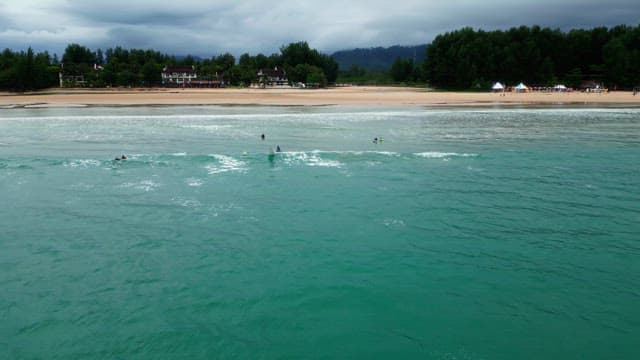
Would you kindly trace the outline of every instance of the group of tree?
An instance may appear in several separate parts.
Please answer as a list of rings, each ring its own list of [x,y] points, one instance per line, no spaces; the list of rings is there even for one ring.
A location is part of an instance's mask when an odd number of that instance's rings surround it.
[[[420,64],[424,61],[426,45],[406,46],[395,45],[390,47],[357,48],[350,50],[342,50],[334,52],[332,55],[339,65],[340,69],[349,70],[351,66],[355,65],[369,73],[382,72],[388,72],[395,60],[400,59],[406,60],[413,59],[414,63]]]
[[[81,79],[85,86],[97,87],[116,86],[148,87],[161,85],[161,72],[164,67],[177,66],[192,66],[201,79],[220,80],[235,86],[247,86],[257,81],[257,74],[260,69],[283,68],[292,83],[313,83],[323,87],[336,81],[369,84],[408,83],[428,83],[434,87],[455,89],[488,88],[494,80],[512,84],[523,82],[532,85],[546,86],[561,82],[575,88],[584,80],[595,80],[610,88],[629,88],[640,85],[640,26],[621,25],[611,28],[578,29],[565,32],[556,29],[523,26],[506,30],[487,31],[465,28],[439,35],[426,48],[424,61],[419,61],[414,48],[412,56],[400,56],[386,69],[371,69],[355,63],[341,72],[334,57],[318,52],[303,41],[281,47],[280,52],[268,56],[243,54],[237,59],[228,53],[201,60],[192,56],[178,58],[152,50],[113,48],[93,51],[79,44],[68,45],[61,59],[44,52],[35,54],[32,49],[18,52],[7,49],[0,53],[0,89],[22,91],[57,86],[59,70],[65,79]],[[378,48],[346,55],[381,53]]]
[[[338,65],[333,58],[309,47],[306,42],[297,42],[281,47],[280,53],[267,56],[260,54],[253,56],[244,53],[237,61],[233,55],[227,53],[206,59],[198,59],[192,56],[179,58],[151,50],[110,48],[103,52],[100,48],[95,51],[79,44],[71,44],[67,46],[61,60],[56,56],[52,57],[46,52],[35,54],[31,48],[24,52],[14,52],[8,49],[0,54],[0,89],[18,91],[32,90],[58,86],[60,73],[70,87],[79,85],[91,87],[148,87],[162,85],[161,73],[164,67],[183,66],[193,67],[200,79],[221,80],[228,84],[236,86],[246,86],[258,81],[257,74],[260,69],[272,69],[276,67],[285,69],[291,82],[313,83],[323,87],[336,81]]]
[[[31,48],[26,51],[16,52],[6,49],[0,54],[0,89],[19,91],[23,91],[44,88],[52,86],[56,84],[58,77],[58,67],[47,52],[35,54]]]
[[[501,81],[512,84],[523,82],[532,85],[550,85],[561,82],[576,88],[583,80],[593,80],[613,89],[631,88],[640,84],[640,26],[633,27],[621,25],[612,28],[600,27],[587,30],[581,29],[564,32],[547,28],[521,26],[504,31],[484,31],[465,28],[437,36],[427,49],[426,59],[424,63],[424,79],[436,87],[457,89],[480,88],[488,88],[493,81]]]
[[[369,69],[357,64],[352,64],[350,67],[344,70],[341,69],[338,76],[337,83],[345,83],[361,85],[390,85],[394,83],[394,81],[391,77],[388,68],[381,70],[375,70]]]

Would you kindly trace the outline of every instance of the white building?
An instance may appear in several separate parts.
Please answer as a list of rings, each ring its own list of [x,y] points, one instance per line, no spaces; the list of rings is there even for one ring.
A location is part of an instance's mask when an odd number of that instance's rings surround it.
[[[180,87],[189,86],[192,80],[197,79],[197,74],[195,71],[194,67],[165,67],[161,74],[162,84],[166,86],[176,86]]]

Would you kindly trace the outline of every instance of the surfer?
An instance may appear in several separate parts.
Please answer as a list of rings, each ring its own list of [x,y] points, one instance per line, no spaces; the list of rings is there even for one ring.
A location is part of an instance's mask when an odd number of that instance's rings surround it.
[[[115,161],[125,160],[127,159],[126,155],[122,154],[121,157],[117,157],[116,156]]]
[[[280,149],[279,144],[276,148],[276,152],[281,152],[281,147]]]
[[[261,140],[265,141],[263,140],[265,140],[265,135],[263,134],[265,133],[261,134]]]

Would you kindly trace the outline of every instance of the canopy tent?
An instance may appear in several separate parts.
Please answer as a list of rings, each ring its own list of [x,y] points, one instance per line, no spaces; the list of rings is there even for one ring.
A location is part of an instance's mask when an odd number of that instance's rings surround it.
[[[528,89],[528,87],[521,82],[515,88],[516,91],[519,92],[527,91]]]
[[[554,90],[559,91],[566,91],[567,89],[567,87],[566,86],[562,84],[559,84],[554,86]]]
[[[503,86],[500,82],[496,82],[492,87],[492,90],[496,91],[500,91],[504,90],[504,84]]]

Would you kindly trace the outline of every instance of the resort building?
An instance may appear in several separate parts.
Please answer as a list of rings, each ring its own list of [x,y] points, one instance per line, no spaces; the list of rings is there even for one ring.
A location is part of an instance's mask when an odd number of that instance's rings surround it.
[[[260,69],[257,73],[258,80],[259,86],[263,88],[268,87],[290,87],[288,79],[285,71],[281,68],[276,67],[273,69]]]
[[[163,86],[186,87],[190,86],[191,82],[197,78],[197,74],[195,71],[194,67],[185,67],[164,67],[161,76]]]
[[[604,87],[602,83],[597,82],[594,80],[586,80],[581,82],[580,86],[580,90],[584,92],[604,92],[608,91]]]
[[[89,74],[91,77],[95,77],[97,72],[104,70],[103,66],[94,63],[92,68],[88,68],[88,66],[84,66],[80,64],[70,63],[67,64],[67,68],[65,70],[65,64],[61,63],[58,73],[59,85],[61,88],[66,87],[85,87],[90,84],[86,81],[85,77],[85,73]]]

